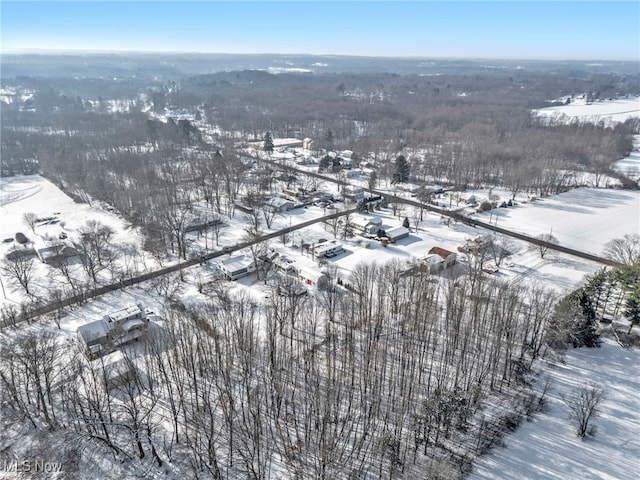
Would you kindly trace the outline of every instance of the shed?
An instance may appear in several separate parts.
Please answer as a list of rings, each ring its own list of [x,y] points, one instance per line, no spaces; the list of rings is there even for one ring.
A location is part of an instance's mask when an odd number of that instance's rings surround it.
[[[108,391],[131,382],[142,382],[141,373],[136,366],[132,359],[125,357],[121,351],[116,351],[104,357],[98,361],[92,362],[91,367],[101,376],[105,390]]]
[[[65,244],[59,241],[55,241],[37,240],[34,245],[34,249],[37,256],[43,263],[51,263],[58,259],[62,257]]]

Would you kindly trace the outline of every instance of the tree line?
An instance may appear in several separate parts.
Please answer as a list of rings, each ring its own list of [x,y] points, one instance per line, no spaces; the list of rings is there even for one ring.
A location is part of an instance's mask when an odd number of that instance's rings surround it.
[[[478,272],[469,277],[439,281],[427,274],[408,275],[399,263],[358,265],[348,290],[334,284],[314,298],[272,294],[263,306],[246,296],[233,295],[221,284],[208,287],[211,300],[194,309],[179,305],[167,309],[165,321],[146,341],[124,354],[128,377],[112,385],[112,365],[98,360],[91,364],[45,328],[14,332],[0,355],[0,378],[5,418],[28,423],[33,428],[66,432],[122,460],[137,461],[192,478],[358,478],[369,475],[381,478],[459,478],[469,470],[473,458],[491,448],[505,432],[537,408],[538,398],[532,393],[532,366],[547,348],[546,321],[555,298],[548,291],[496,282]],[[487,406],[497,402],[505,407],[495,410]]]

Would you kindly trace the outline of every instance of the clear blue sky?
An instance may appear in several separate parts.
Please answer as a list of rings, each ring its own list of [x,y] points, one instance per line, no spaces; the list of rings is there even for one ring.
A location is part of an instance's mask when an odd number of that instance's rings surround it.
[[[31,49],[242,53],[293,53],[395,56],[554,59],[640,60],[640,2],[636,1],[508,1],[488,2],[482,1],[408,2],[362,1],[349,2],[335,1],[201,1],[189,2],[167,1],[65,1],[0,1],[2,50]]]

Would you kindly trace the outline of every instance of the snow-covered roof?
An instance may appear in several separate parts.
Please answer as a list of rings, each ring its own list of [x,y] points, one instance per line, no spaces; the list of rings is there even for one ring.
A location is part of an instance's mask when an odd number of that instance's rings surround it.
[[[109,330],[107,323],[103,320],[97,320],[84,325],[78,327],[77,332],[83,339],[85,343],[89,343],[95,340],[107,337]]]
[[[444,262],[444,258],[437,254],[428,254],[423,257],[420,260],[424,263],[432,265],[439,264]]]
[[[105,318],[114,322],[121,322],[121,321],[133,318],[144,318],[144,312],[140,306],[136,305],[132,305],[122,309],[115,312],[109,313]]]
[[[288,205],[294,205],[295,203],[291,200],[280,197],[273,197],[267,201],[267,204],[272,207],[277,208],[285,207]]]
[[[223,260],[218,263],[222,269],[230,273],[244,269],[252,265],[254,260],[249,256],[243,255],[238,255],[240,256],[231,257],[227,259]]]
[[[359,216],[355,216],[351,221],[351,225],[365,229],[364,228],[370,225],[382,226],[382,218],[375,216],[369,217]]]
[[[140,327],[144,327],[145,323],[143,320],[139,319],[135,319],[125,322],[122,326],[122,328],[127,332],[135,328]]]
[[[440,247],[434,247],[429,250],[428,254],[436,254],[440,256],[441,258],[445,259],[452,255],[455,257],[455,253]]]
[[[401,226],[399,227],[393,228],[385,231],[386,236],[390,238],[394,238],[408,235],[411,232],[405,227]]]

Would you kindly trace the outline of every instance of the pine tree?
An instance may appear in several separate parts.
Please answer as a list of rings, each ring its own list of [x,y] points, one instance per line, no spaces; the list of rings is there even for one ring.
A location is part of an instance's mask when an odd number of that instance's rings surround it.
[[[272,133],[268,131],[265,135],[264,138],[264,144],[263,148],[265,152],[266,152],[270,155],[273,152],[274,148],[273,139],[271,134]]]
[[[396,159],[396,170],[393,177],[393,183],[405,183],[409,180],[410,168],[409,163],[403,155],[399,155]]]
[[[575,345],[576,341],[574,339],[574,346],[596,347],[600,346],[600,340],[597,332],[596,319],[596,312],[594,307],[592,298],[585,289],[581,289],[578,299],[578,301],[582,311],[582,315],[577,318],[577,322],[575,336],[578,340],[578,345]]]
[[[410,223],[408,217],[405,217],[405,218],[403,222],[403,227],[404,227],[408,229],[410,228]]]
[[[640,292],[636,292],[630,295],[626,298],[625,305],[624,314],[630,322],[630,325],[627,334],[631,333],[631,331],[634,325],[640,325]]]
[[[330,155],[326,155],[320,160],[319,165],[319,171],[324,171],[333,165],[333,160]]]

